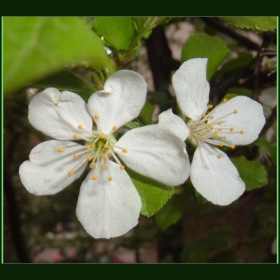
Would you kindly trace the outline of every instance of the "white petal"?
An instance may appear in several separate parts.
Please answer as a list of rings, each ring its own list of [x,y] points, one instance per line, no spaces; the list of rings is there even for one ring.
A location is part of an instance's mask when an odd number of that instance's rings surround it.
[[[138,116],[146,100],[147,86],[146,82],[142,76],[134,71],[126,70],[120,70],[108,78],[104,86],[104,91],[97,92],[91,96],[88,102],[88,107],[92,116],[98,115],[99,117],[96,122],[100,130],[105,134],[109,134],[112,130],[113,126],[119,127]]]
[[[242,195],[245,190],[245,184],[239,176],[239,174],[236,168],[225,153],[205,143],[201,142],[195,152],[191,166],[191,172],[190,177],[193,185],[198,192],[209,201],[218,205],[228,205]],[[216,157],[219,154],[221,158]]]
[[[31,152],[29,158],[31,159],[21,164],[19,171],[20,177],[23,184],[28,191],[36,195],[49,195],[54,194],[62,190],[69,185],[82,174],[87,164],[86,158],[90,152],[85,152],[80,156],[81,152],[86,150],[81,145],[68,141],[62,141],[50,140],[37,145]],[[73,171],[78,166],[80,167],[74,172],[72,176],[67,175],[69,171]],[[72,158],[75,153],[79,155],[77,159]],[[63,148],[62,152],[57,151],[59,148]]]
[[[179,105],[184,114],[190,118],[194,120],[200,119],[202,114],[206,111],[209,98],[209,93],[210,89],[209,84],[206,79],[207,58],[195,58],[187,61],[183,63],[173,76],[172,80],[173,85]]]
[[[190,131],[186,124],[185,123],[181,118],[174,114],[173,115],[172,109],[170,109],[163,112],[158,116],[159,120],[158,124],[164,126],[168,127],[171,131],[183,141],[185,141],[188,136]]]
[[[115,148],[115,150],[118,155],[128,167],[141,174],[168,185],[174,186],[182,183],[189,177],[190,167],[189,159],[185,149],[185,143],[167,128],[157,125],[150,125],[144,127],[133,129],[128,132],[121,137],[115,146],[127,149],[127,153],[123,153],[121,149]]]
[[[28,117],[31,124],[37,129],[49,136],[59,140],[69,140],[73,139],[73,135],[77,134],[79,139],[87,137],[92,132],[92,119],[88,111],[85,101],[77,94],[67,91],[61,92],[54,88],[48,88],[33,97],[29,105],[29,113]],[[83,125],[83,129],[78,128],[79,125]]]
[[[257,102],[245,96],[237,96],[222,104],[216,108],[211,113],[214,117],[213,121],[208,121],[208,123],[214,124],[218,121],[222,121],[222,125],[213,127],[220,127],[224,130],[218,135],[226,136],[228,142],[237,145],[244,145],[252,143],[253,141],[257,139],[259,134],[265,123],[265,119],[263,111],[263,107]],[[230,128],[234,128],[234,132],[230,132]],[[240,134],[240,130],[244,130],[244,134]],[[237,110],[237,114],[234,114],[234,110]]]
[[[116,163],[110,161],[110,174],[113,178],[112,182],[108,180],[109,174],[108,169],[100,170],[98,178],[96,181],[92,180],[92,176],[94,175],[94,168],[88,175],[81,186],[76,213],[78,218],[88,233],[95,238],[110,238],[119,236],[124,234],[138,224],[138,220],[141,208],[141,201],[138,193],[126,171],[120,169]]]

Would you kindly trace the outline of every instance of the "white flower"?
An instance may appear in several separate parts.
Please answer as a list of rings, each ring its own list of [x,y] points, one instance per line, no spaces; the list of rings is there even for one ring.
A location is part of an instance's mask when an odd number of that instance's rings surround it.
[[[194,154],[191,166],[190,177],[193,185],[198,192],[208,200],[215,204],[222,205],[228,205],[239,197],[245,190],[245,184],[241,179],[236,168],[224,152],[208,144],[210,144],[221,147],[226,146],[230,147],[234,149],[236,145],[244,145],[249,144],[256,140],[265,122],[265,119],[262,106],[258,103],[247,97],[243,96],[238,96],[228,100],[224,99],[222,103],[209,112],[206,112],[214,106],[208,104],[209,98],[209,84],[206,79],[206,74],[207,58],[197,58],[189,60],[182,65],[173,76],[173,85],[179,105],[183,113],[191,119],[187,126],[181,119],[173,114],[171,110],[162,113],[159,117],[159,125],[168,126],[173,132],[183,140],[189,137],[190,141],[196,144],[197,148]]]
[[[146,82],[140,74],[127,70],[121,70],[112,75],[106,82],[103,90],[91,95],[87,105],[82,98],[74,93],[66,91],[61,92],[54,88],[49,88],[34,96],[29,105],[29,121],[35,128],[56,139],[41,143],[32,150],[29,159],[22,164],[19,171],[22,183],[28,191],[36,195],[49,195],[54,194],[62,190],[80,176],[89,163],[91,170],[81,186],[76,213],[78,218],[88,233],[96,238],[109,238],[123,235],[137,224],[141,207],[140,197],[119,158],[132,169],[139,173],[169,185],[177,185],[182,183],[188,178],[189,173],[185,171],[184,165],[189,165],[188,155],[185,151],[185,144],[166,128],[156,125],[152,125],[134,129],[126,133],[117,141],[113,135],[116,130],[124,124],[137,117],[145,102],[147,89]],[[84,145],[68,140],[86,140]],[[93,119],[97,127],[93,126]]]

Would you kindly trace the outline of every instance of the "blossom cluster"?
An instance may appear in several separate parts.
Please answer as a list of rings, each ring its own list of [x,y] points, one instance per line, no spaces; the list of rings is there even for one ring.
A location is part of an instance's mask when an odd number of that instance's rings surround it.
[[[183,184],[189,177],[196,191],[208,200],[217,205],[228,205],[239,197],[245,190],[245,185],[226,153],[216,147],[229,147],[233,150],[236,145],[246,145],[252,143],[258,136],[265,122],[262,105],[244,96],[238,96],[229,100],[225,99],[215,108],[209,102],[209,84],[206,79],[207,58],[188,59],[173,76],[173,85],[181,111],[190,119],[187,124],[170,109],[160,114],[158,123],[129,130],[118,139],[117,135],[121,127],[138,116],[146,100],[147,85],[143,77],[134,71],[126,70],[118,71],[108,78],[104,85],[104,89],[91,95],[87,103],[78,95],[72,92],[48,88],[34,96],[29,105],[29,121],[35,128],[54,139],[39,144],[31,151],[29,159],[20,166],[19,172],[22,183],[29,192],[35,195],[52,195],[61,191],[82,175],[85,169],[90,170],[81,187],[76,210],[77,217],[88,233],[95,238],[110,238],[122,235],[137,225],[142,205],[140,197],[130,177],[125,169],[129,168],[142,175],[171,186]],[[197,146],[191,164],[186,150],[185,139]]]

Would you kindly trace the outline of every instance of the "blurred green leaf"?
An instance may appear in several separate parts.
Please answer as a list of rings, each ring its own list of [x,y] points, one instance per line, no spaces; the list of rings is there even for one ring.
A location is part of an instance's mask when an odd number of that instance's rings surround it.
[[[174,193],[174,188],[169,186],[164,185],[156,181],[149,178],[143,176],[127,168],[127,171],[131,178],[141,198],[142,205],[141,214],[145,216],[149,217],[153,215],[162,208],[165,203],[171,198]]]
[[[269,155],[273,163],[276,165],[276,147],[272,145],[273,144],[264,137],[260,137],[254,144],[258,146],[262,150],[266,151]]]
[[[190,59],[195,58],[208,58],[207,69],[207,76],[208,82],[229,53],[230,51],[226,44],[223,40],[218,37],[214,36],[211,37],[206,34],[201,33],[197,33],[190,36],[183,47],[181,61],[182,63]]]
[[[141,122],[146,125],[151,124],[152,122],[152,115],[154,111],[155,107],[156,106],[152,105],[151,104],[147,99],[145,103],[145,104],[140,113],[138,117]]]
[[[238,57],[229,61],[224,64],[220,70],[215,73],[215,79],[223,79],[228,77],[234,74],[235,72],[243,70],[248,68],[251,67],[252,64],[254,60],[254,58],[252,54],[247,52],[241,52]]]
[[[104,45],[100,39],[94,32],[90,31],[84,23],[79,18],[65,17],[4,17],[4,89],[6,93],[19,89],[20,87],[27,86],[34,81],[63,69],[67,63],[87,64],[94,68],[108,68],[109,71],[113,71],[113,66],[104,49]]]
[[[199,203],[204,204],[208,202],[208,200],[206,199],[199,193],[195,190],[194,189],[195,196],[197,200]]]
[[[235,252],[232,250],[228,250],[226,251],[220,252],[208,260],[207,263],[235,263],[236,261]]]
[[[129,49],[133,39],[136,35],[135,31],[131,17],[96,17],[93,23],[93,27],[97,34],[101,37],[103,37],[105,42],[111,47],[117,50],[127,50]]]
[[[175,195],[165,204],[163,208],[158,211],[155,215],[155,219],[157,227],[162,231],[164,231],[170,226],[174,224],[181,219],[184,212],[184,210],[186,206],[186,200],[184,195],[180,194],[181,195]]]
[[[264,186],[268,183],[267,174],[266,170],[265,169],[259,162],[253,161],[249,161],[243,156],[240,157],[231,159],[234,164],[238,170],[240,176],[245,183],[246,185],[246,191],[250,190]]]
[[[55,74],[53,74],[33,83],[34,86],[37,86],[45,88],[50,87],[54,87],[60,90],[65,90],[74,92],[79,94],[86,101],[87,101],[91,94],[99,90],[98,89],[92,85],[81,79],[71,72],[67,71],[63,71]]]
[[[131,122],[126,123],[123,127],[130,129],[136,128],[141,126],[140,125],[139,122],[133,121]]]
[[[277,28],[277,17],[220,17],[220,18],[228,23],[233,25],[238,28],[245,29],[250,29],[254,31],[272,31]]]
[[[250,89],[243,87],[232,87],[234,88],[230,88],[227,90],[227,94],[231,94],[233,93],[236,95],[234,96],[241,95],[246,96],[251,98],[253,97],[253,93],[252,89]]]

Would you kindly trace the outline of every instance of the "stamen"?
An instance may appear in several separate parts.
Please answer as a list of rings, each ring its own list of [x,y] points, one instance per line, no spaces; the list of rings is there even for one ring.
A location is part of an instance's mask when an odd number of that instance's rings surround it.
[[[220,143],[219,146],[222,147],[225,145],[222,143]]]
[[[214,133],[213,131],[213,135],[212,133],[213,137],[217,137],[218,133],[215,131]]]
[[[69,171],[68,174],[70,176],[72,176],[74,172],[73,171]]]
[[[94,148],[97,146],[94,144],[92,144],[91,147]]]
[[[244,130],[240,130],[240,134],[244,134]]]
[[[78,158],[78,156],[79,155],[75,154],[73,156],[74,159]]]
[[[210,105],[209,103],[208,108],[212,109],[210,108],[213,108],[213,105]]]
[[[105,168],[105,164],[103,163],[99,166],[103,169]]]
[[[91,161],[92,159],[92,157],[88,156],[87,159],[87,161]]]
[[[92,180],[97,180],[98,176],[97,178],[97,175],[93,175],[92,178]]]
[[[233,132],[234,130],[233,126],[232,128],[231,126],[230,131]]]
[[[219,125],[221,125],[223,123],[220,121],[216,123]]]
[[[96,166],[95,162],[92,162],[90,165],[91,170],[92,169]]]
[[[123,148],[122,151],[123,153],[127,153],[129,151],[125,148]]]
[[[109,181],[112,181],[113,179],[112,175],[111,177],[110,175],[108,178]]]
[[[61,147],[59,147],[58,150],[58,152],[63,152],[63,148]]]
[[[122,164],[120,167],[121,170],[124,170],[125,168]]]
[[[230,147],[232,148],[230,149],[235,149],[235,145],[232,144]]]
[[[87,150],[91,150],[91,146],[89,144],[86,148]]]
[[[218,154],[217,157],[218,158],[220,159],[222,156],[221,154]]]
[[[113,131],[115,131],[119,128],[117,126],[113,126]]]
[[[237,114],[238,112],[239,111],[235,109],[234,112],[234,114]]]
[[[225,97],[225,99],[223,99],[223,102],[226,103],[228,101]]]
[[[103,148],[108,149],[109,147],[106,143],[105,145],[104,143]]]
[[[222,128],[218,128],[218,131],[222,132]]]
[[[101,157],[102,158],[104,159],[108,157],[107,156],[106,154],[102,154]]]
[[[104,139],[105,135],[104,137],[104,134],[99,134],[99,138],[102,139]]]
[[[200,132],[200,136],[204,136],[206,134],[204,132]]]
[[[77,133],[76,135],[75,133],[73,136],[74,139],[77,139],[78,137]]]
[[[214,116],[212,115],[211,114],[210,119],[214,119]]]
[[[78,129],[81,129],[79,130],[83,129],[83,125],[80,124],[78,127]]]
[[[98,120],[96,119],[99,119],[99,115],[95,115],[94,118],[94,119]]]
[[[205,112],[204,114],[203,112],[202,117],[205,118],[206,116]]]

